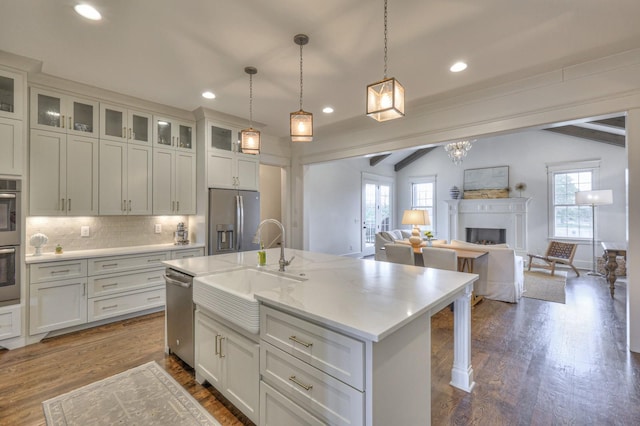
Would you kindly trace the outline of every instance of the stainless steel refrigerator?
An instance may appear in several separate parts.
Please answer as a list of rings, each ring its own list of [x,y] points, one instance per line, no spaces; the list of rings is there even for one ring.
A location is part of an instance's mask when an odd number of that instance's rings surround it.
[[[259,249],[259,244],[253,243],[253,238],[260,221],[260,194],[256,191],[249,191],[225,189],[209,189],[209,213],[208,254],[211,255]]]

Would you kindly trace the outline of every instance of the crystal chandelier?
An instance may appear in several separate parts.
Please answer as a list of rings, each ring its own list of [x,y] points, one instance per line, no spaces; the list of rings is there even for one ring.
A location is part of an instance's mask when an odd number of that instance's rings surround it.
[[[243,153],[250,154],[260,154],[260,132],[252,128],[252,76],[257,74],[257,68],[248,66],[244,69],[247,74],[249,74],[249,114],[250,112],[249,128],[245,129],[241,131],[241,149]]]
[[[295,112],[290,113],[290,134],[292,142],[311,142],[313,138],[313,113],[305,112],[302,107],[303,93],[303,58],[302,53],[303,45],[307,44],[309,40],[308,36],[304,34],[299,34],[294,37],[294,42],[300,46],[300,110]]]
[[[404,96],[405,98],[404,87],[394,78],[387,78],[387,0],[384,0],[384,75],[383,80],[371,84],[367,86],[367,106],[366,115],[380,122],[399,118],[404,116]]]
[[[464,157],[466,157],[467,153],[472,147],[472,142],[467,140],[463,141],[454,142],[447,144],[444,148],[448,155],[455,165],[458,165],[462,163]]]

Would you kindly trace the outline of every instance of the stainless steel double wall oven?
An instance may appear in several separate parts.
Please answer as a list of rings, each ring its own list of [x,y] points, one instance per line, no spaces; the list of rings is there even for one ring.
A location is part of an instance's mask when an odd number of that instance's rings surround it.
[[[5,306],[20,303],[20,249],[21,231],[20,227],[21,219],[21,180],[16,180],[0,179],[0,306]]]

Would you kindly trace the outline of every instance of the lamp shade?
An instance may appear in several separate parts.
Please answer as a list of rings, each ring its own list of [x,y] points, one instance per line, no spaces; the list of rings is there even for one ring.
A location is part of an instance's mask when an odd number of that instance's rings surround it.
[[[260,132],[250,127],[241,131],[241,149],[243,153],[248,154],[252,154],[256,155],[260,153]]]
[[[608,205],[613,204],[612,190],[594,190],[590,191],[579,191],[575,193],[575,203],[579,205]]]
[[[412,225],[416,226],[421,225],[430,225],[430,220],[429,216],[428,211],[424,210],[405,210],[403,214],[402,223],[404,225]]]
[[[386,121],[404,116],[404,87],[394,78],[387,78],[387,79],[371,84],[367,86],[367,115],[380,122]]]
[[[313,139],[313,115],[302,110],[290,113],[290,134],[292,142],[311,142]]]

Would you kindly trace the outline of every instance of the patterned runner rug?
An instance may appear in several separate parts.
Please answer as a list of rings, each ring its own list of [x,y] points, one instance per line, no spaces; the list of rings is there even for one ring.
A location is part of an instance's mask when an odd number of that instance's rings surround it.
[[[567,277],[567,272],[563,271],[556,271],[554,276],[550,275],[550,271],[532,271],[524,271],[524,292],[523,297],[531,298],[565,304],[565,288]]]
[[[83,425],[182,425],[221,426],[186,390],[185,390],[166,372],[154,361],[142,365],[43,402],[43,407],[47,425],[52,426]]]

